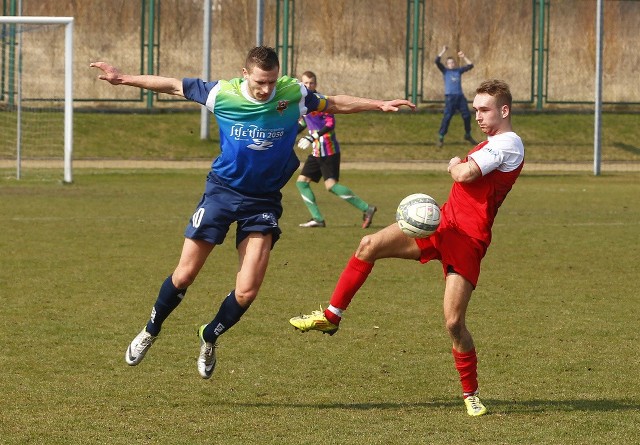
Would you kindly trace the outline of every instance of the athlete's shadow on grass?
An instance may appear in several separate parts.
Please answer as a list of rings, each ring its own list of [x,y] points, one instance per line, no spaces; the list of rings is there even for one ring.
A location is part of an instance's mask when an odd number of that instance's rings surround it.
[[[624,143],[619,142],[615,142],[613,145],[617,148],[625,151],[634,155],[640,156],[640,147]]]
[[[578,411],[599,412],[640,410],[640,405],[637,401],[627,400],[613,400],[609,399],[589,400],[572,399],[568,400],[521,400],[517,401],[482,398],[490,414],[502,415],[553,412],[569,412]],[[288,403],[266,402],[244,403],[232,403],[236,406],[251,407],[288,407],[311,408],[326,410],[352,410],[361,411],[390,409],[394,410],[419,408],[424,409],[456,409],[462,406],[458,399],[442,399],[416,403],[348,403],[344,402],[330,403]]]

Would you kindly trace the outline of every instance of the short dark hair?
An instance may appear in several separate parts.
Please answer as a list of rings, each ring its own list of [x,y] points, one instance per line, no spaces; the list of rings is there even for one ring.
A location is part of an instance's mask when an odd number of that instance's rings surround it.
[[[262,70],[269,71],[280,67],[278,55],[273,48],[265,46],[260,46],[252,48],[248,53],[245,62],[245,70],[250,71],[256,66]]]
[[[497,106],[507,105],[511,110],[512,102],[512,95],[508,84],[502,80],[496,79],[490,79],[482,82],[476,90],[476,94],[487,94],[496,98]]]
[[[306,71],[302,73],[302,77],[306,77],[310,79],[316,80],[317,82],[317,78],[315,73],[311,71]]]

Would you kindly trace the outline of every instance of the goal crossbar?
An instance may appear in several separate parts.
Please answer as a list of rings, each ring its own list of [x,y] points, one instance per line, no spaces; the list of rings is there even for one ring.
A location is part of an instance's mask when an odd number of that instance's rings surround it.
[[[0,16],[0,24],[22,24],[65,25],[65,53],[64,68],[65,72],[64,93],[64,183],[73,183],[72,170],[73,138],[73,29],[74,17],[24,16]],[[20,168],[20,159],[18,159],[18,173]]]

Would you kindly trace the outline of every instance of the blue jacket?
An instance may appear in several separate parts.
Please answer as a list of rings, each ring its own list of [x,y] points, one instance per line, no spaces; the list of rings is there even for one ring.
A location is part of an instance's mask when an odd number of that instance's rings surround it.
[[[466,65],[458,68],[450,69],[446,68],[441,62],[440,56],[435,57],[435,63],[443,75],[445,86],[445,95],[463,95],[461,81],[461,77],[464,72],[471,70],[474,66],[473,64]]]

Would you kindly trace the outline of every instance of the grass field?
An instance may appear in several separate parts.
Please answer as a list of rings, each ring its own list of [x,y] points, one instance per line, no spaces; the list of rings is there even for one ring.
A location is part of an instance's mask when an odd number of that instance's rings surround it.
[[[345,171],[342,180],[381,208],[370,231],[359,228],[361,214],[316,188],[329,227],[311,232],[296,226],[308,216],[293,184],[284,187],[283,237],[274,250],[262,293],[240,323],[221,338],[215,375],[209,382],[199,379],[195,364],[199,347],[195,327],[209,320],[232,285],[237,261],[232,241],[217,247],[180,307],[166,323],[161,336],[139,367],[127,367],[123,356],[127,345],[143,325],[163,279],[174,269],[182,243],[182,232],[202,190],[205,171],[146,170],[76,171],[74,185],[61,186],[59,172],[44,171],[18,182],[10,178],[14,171],[2,170],[0,180],[0,286],[2,298],[0,378],[0,442],[4,444],[288,444],[311,443],[362,444],[635,444],[640,430],[640,403],[636,397],[640,308],[638,278],[640,218],[640,179],[637,174],[587,175],[523,174],[500,211],[478,286],[467,317],[479,351],[481,395],[491,414],[478,419],[466,416],[441,314],[442,279],[440,265],[397,260],[381,261],[351,306],[339,333],[332,337],[294,332],[287,318],[325,305],[338,275],[362,235],[392,222],[397,201],[411,192],[422,191],[444,201],[451,183],[445,173]]]
[[[76,154],[81,158],[153,158],[171,159],[210,158],[218,140],[217,126],[212,122],[211,134],[214,143],[199,140],[199,115],[195,113],[177,113],[146,115],[92,114],[77,113],[76,118]],[[446,159],[466,153],[469,145],[463,139],[464,131],[460,115],[454,116],[443,149],[436,149],[437,134],[442,115],[438,113],[418,113],[404,112],[399,114],[365,113],[339,116],[336,131],[345,152],[345,159],[356,161],[385,159],[398,160],[421,160]],[[526,143],[528,162],[560,162],[593,161],[593,114],[520,114],[513,117],[514,128]],[[640,126],[637,114],[612,113],[603,115],[602,157],[604,161],[640,161]],[[483,137],[476,124],[472,122],[473,134],[479,141]],[[109,137],[104,137],[105,124],[110,128]]]
[[[145,114],[74,113],[74,159],[163,159],[167,160],[210,159],[217,153],[218,131],[214,121],[211,125],[211,141],[201,141],[200,136],[200,117],[196,108],[193,112]],[[463,156],[470,146],[463,138],[464,131],[460,115],[454,116],[443,149],[436,148],[437,134],[442,114],[433,112],[404,112],[396,114],[366,113],[339,116],[336,131],[343,150],[343,161],[393,160],[447,160],[454,156]],[[516,114],[513,118],[514,130],[524,139],[527,152],[527,162],[592,163],[594,155],[593,138],[594,119],[592,114],[545,113]],[[602,160],[640,164],[640,128],[638,114],[609,113],[602,115]],[[57,126],[46,130],[46,136],[37,136],[43,127],[40,114],[32,113],[25,118],[23,158],[62,157],[63,136],[61,115],[57,117]],[[0,112],[0,129],[5,128],[8,137],[0,141],[0,159],[15,159],[15,141],[9,137],[16,126],[9,121],[15,116]],[[472,122],[473,134],[479,141],[483,137],[476,124]],[[28,145],[30,134],[36,140]],[[298,150],[299,155],[306,158],[306,153]]]

